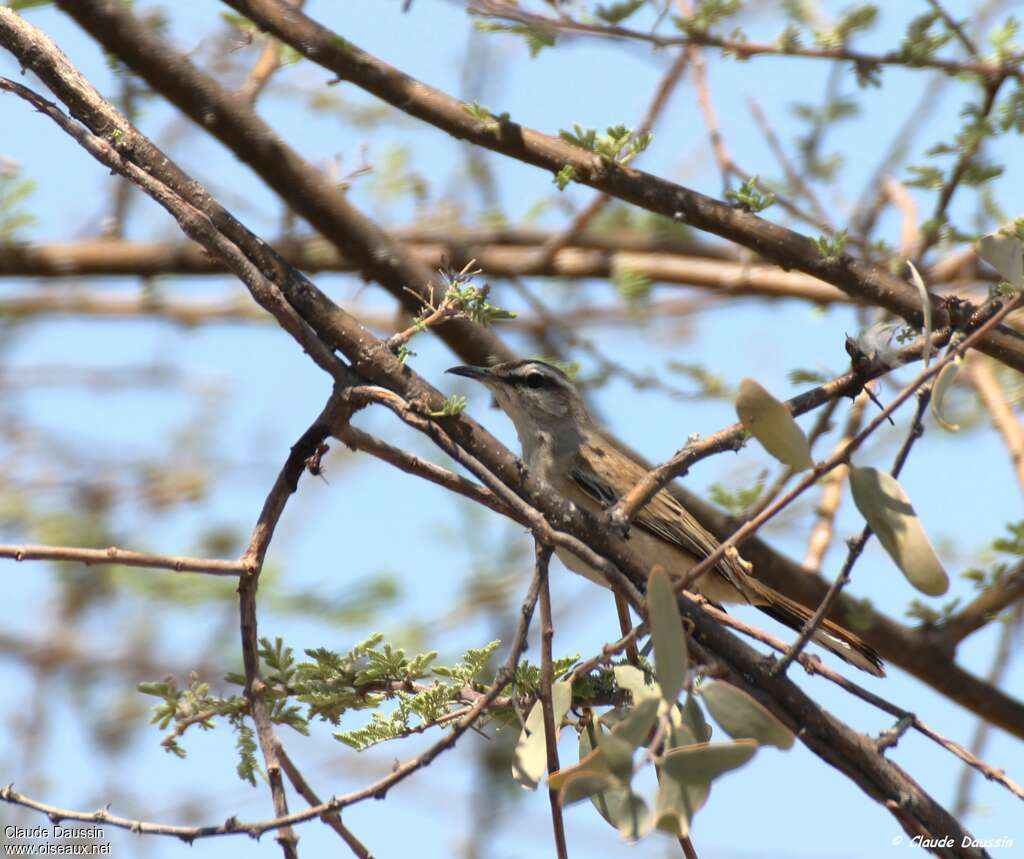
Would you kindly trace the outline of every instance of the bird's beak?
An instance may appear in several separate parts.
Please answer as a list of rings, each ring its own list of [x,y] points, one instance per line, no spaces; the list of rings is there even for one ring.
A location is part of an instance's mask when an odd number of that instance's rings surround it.
[[[463,365],[448,369],[446,372],[455,375],[461,376],[485,383],[491,380],[493,376],[491,371],[488,368]]]

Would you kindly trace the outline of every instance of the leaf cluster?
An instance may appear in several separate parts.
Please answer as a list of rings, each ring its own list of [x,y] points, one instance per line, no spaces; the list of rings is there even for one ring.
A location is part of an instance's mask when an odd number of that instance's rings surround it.
[[[631,128],[624,125],[609,126],[604,134],[600,134],[593,128],[584,128],[574,123],[573,131],[559,130],[559,136],[568,143],[595,153],[607,161],[625,165],[642,152],[647,149],[653,139],[653,135],[649,132],[638,134]]]

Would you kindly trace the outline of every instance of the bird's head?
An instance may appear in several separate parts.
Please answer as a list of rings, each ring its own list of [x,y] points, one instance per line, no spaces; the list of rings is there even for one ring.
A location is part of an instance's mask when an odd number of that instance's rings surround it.
[[[521,360],[494,365],[490,367],[460,366],[451,368],[447,372],[479,381],[490,390],[499,406],[511,419],[525,448],[541,433],[558,438],[566,434],[574,434],[588,426],[591,420],[581,396],[567,375],[556,367],[540,360]]]

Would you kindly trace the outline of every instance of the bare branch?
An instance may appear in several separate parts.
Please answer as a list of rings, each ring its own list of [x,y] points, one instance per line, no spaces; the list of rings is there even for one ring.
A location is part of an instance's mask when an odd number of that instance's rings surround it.
[[[541,579],[540,602],[541,626],[541,668],[539,697],[542,706],[548,773],[554,775],[560,768],[556,736],[558,728],[554,720],[552,690],[554,680],[552,646],[554,632],[552,618],[549,576],[549,563],[552,550],[538,541],[535,546],[537,573]],[[568,859],[565,831],[559,792],[550,786],[548,790],[556,850],[558,859]]]
[[[194,572],[222,576],[236,576],[247,571],[246,563],[241,560],[225,560],[156,555],[113,547],[102,549],[29,545],[0,545],[0,558],[8,558],[18,561],[47,561],[81,563],[87,565],[114,565],[163,569],[179,572]]]

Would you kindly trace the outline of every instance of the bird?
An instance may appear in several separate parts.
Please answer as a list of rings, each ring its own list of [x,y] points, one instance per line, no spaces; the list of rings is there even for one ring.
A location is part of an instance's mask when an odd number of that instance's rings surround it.
[[[482,383],[515,427],[521,445],[523,462],[531,475],[549,485],[565,499],[592,513],[607,510],[640,481],[649,470],[621,450],[592,416],[575,385],[563,371],[545,361],[529,359],[495,364],[487,367],[461,365],[446,372]],[[658,564],[679,580],[720,544],[668,490],[662,489],[636,514],[628,536],[629,545],[649,569]],[[690,586],[714,604],[750,604],[793,630],[799,631],[814,612],[767,585],[752,574],[750,565],[735,553],[728,553]],[[882,660],[874,649],[851,631],[825,618],[814,632],[813,640],[845,661],[877,677],[885,676]],[[558,547],[556,554],[567,568],[606,587],[604,576],[569,552]]]

